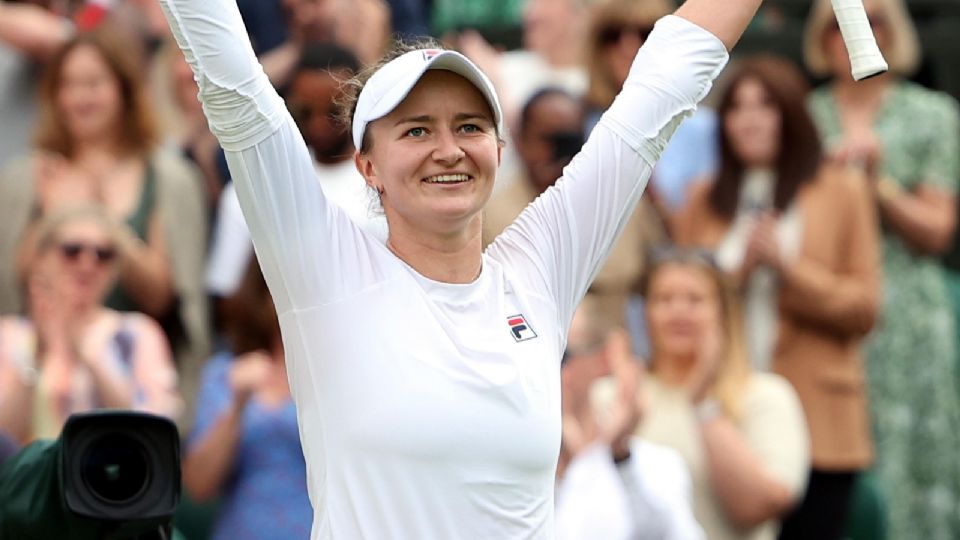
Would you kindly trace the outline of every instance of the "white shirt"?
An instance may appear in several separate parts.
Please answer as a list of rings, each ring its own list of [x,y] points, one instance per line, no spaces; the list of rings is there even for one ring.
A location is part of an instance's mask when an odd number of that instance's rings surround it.
[[[765,266],[759,266],[752,271],[746,282],[744,298],[744,318],[751,363],[756,371],[770,372],[778,332],[779,312],[777,295],[779,287],[778,279],[774,270]],[[732,225],[716,250],[719,265],[731,274],[742,265],[751,235],[759,215],[773,209],[776,184],[775,172],[767,169],[752,169],[745,172],[736,215]],[[802,218],[795,200],[782,214],[777,222],[775,234],[781,257],[786,261],[794,259],[799,255],[802,238]]]
[[[233,0],[163,0],[163,6],[178,41],[195,72],[210,126],[223,145],[258,257],[279,314],[290,380],[308,471],[308,489],[314,511],[313,539],[552,539],[554,474],[560,441],[559,362],[573,311],[642,193],[654,163],[680,120],[695,109],[728,57],[718,38],[676,17],[664,20],[641,52],[625,91],[557,184],[534,203],[484,253],[481,275],[471,284],[436,283],[416,273],[326,199],[314,177],[309,154],[289,114],[257,64]]]
[[[220,296],[229,296],[238,288],[245,273],[253,251],[249,230],[243,216],[234,186],[230,182],[221,192],[206,275],[207,292]],[[388,230],[384,214],[376,212],[363,178],[356,169],[352,159],[335,165],[315,164],[316,176],[327,199],[342,208],[357,225],[382,241],[386,241]]]
[[[635,438],[630,443],[631,458],[618,466],[612,462],[609,446],[597,442],[580,453],[572,460],[557,488],[557,538],[563,540],[697,540],[705,538],[703,532],[693,515],[691,485],[689,474],[680,455],[671,449]]]
[[[709,540],[775,540],[779,529],[779,520],[771,519],[750,529],[740,528],[729,518],[723,503],[713,488],[709,457],[701,432],[700,423],[685,391],[681,388],[665,384],[654,376],[645,378],[643,391],[648,407],[638,434],[643,439],[675,449],[684,460],[692,482],[694,513]],[[799,502],[805,490],[810,466],[810,445],[806,422],[798,396],[790,383],[778,375],[767,373],[753,373],[742,391],[742,416],[735,422],[740,435],[767,474],[790,492]]]

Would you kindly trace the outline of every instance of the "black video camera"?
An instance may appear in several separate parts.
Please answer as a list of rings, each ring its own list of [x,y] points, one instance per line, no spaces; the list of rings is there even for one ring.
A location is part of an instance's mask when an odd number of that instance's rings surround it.
[[[72,415],[66,423],[58,440],[34,442],[0,467],[0,540],[97,540],[170,539],[172,517],[179,500],[181,479],[179,437],[176,426],[168,419],[149,414],[129,411],[99,411]]]

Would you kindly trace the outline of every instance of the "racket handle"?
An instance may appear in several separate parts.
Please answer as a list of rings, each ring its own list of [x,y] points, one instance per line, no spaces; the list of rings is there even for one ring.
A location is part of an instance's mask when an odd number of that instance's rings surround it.
[[[880,51],[866,15],[862,0],[831,0],[832,5],[841,33],[849,55],[853,78],[857,81],[886,72],[889,68]]]

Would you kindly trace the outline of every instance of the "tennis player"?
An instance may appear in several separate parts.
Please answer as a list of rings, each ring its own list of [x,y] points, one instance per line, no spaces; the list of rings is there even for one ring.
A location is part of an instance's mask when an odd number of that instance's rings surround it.
[[[652,168],[678,124],[706,94],[761,0],[689,0],[673,15],[661,20],[638,55],[623,90],[554,187],[537,199],[484,253],[481,249],[481,212],[491,193],[502,149],[503,123],[500,106],[489,79],[459,53],[431,49],[408,52],[384,65],[365,83],[356,102],[352,128],[358,170],[379,195],[390,229],[386,245],[364,232],[322,194],[308,151],[293,121],[255,59],[234,0],[162,0],[170,25],[195,74],[209,124],[225,149],[237,192],[280,318],[290,381],[308,470],[308,489],[315,513],[313,539],[553,539],[553,493],[561,430],[560,359],[574,310],[646,186]]]

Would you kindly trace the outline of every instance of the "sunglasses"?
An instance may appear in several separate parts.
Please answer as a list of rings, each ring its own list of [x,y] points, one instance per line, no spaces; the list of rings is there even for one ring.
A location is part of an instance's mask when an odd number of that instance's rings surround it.
[[[674,263],[681,264],[697,264],[714,269],[719,269],[714,252],[708,249],[695,247],[660,246],[653,249],[651,255],[653,266],[657,266]]]
[[[598,341],[578,346],[569,346],[563,351],[561,359],[561,366],[565,365],[570,359],[591,355],[597,353],[604,345],[604,341]]]
[[[59,250],[62,256],[67,260],[71,262],[77,262],[84,253],[92,255],[96,262],[101,265],[105,265],[114,261],[117,256],[117,250],[112,246],[105,246],[90,244],[79,242],[64,242],[59,245]]]
[[[651,26],[638,24],[634,25],[625,24],[605,27],[598,33],[598,42],[602,45],[608,46],[619,43],[625,34],[633,35],[637,37],[642,41],[646,41],[653,29]]]

